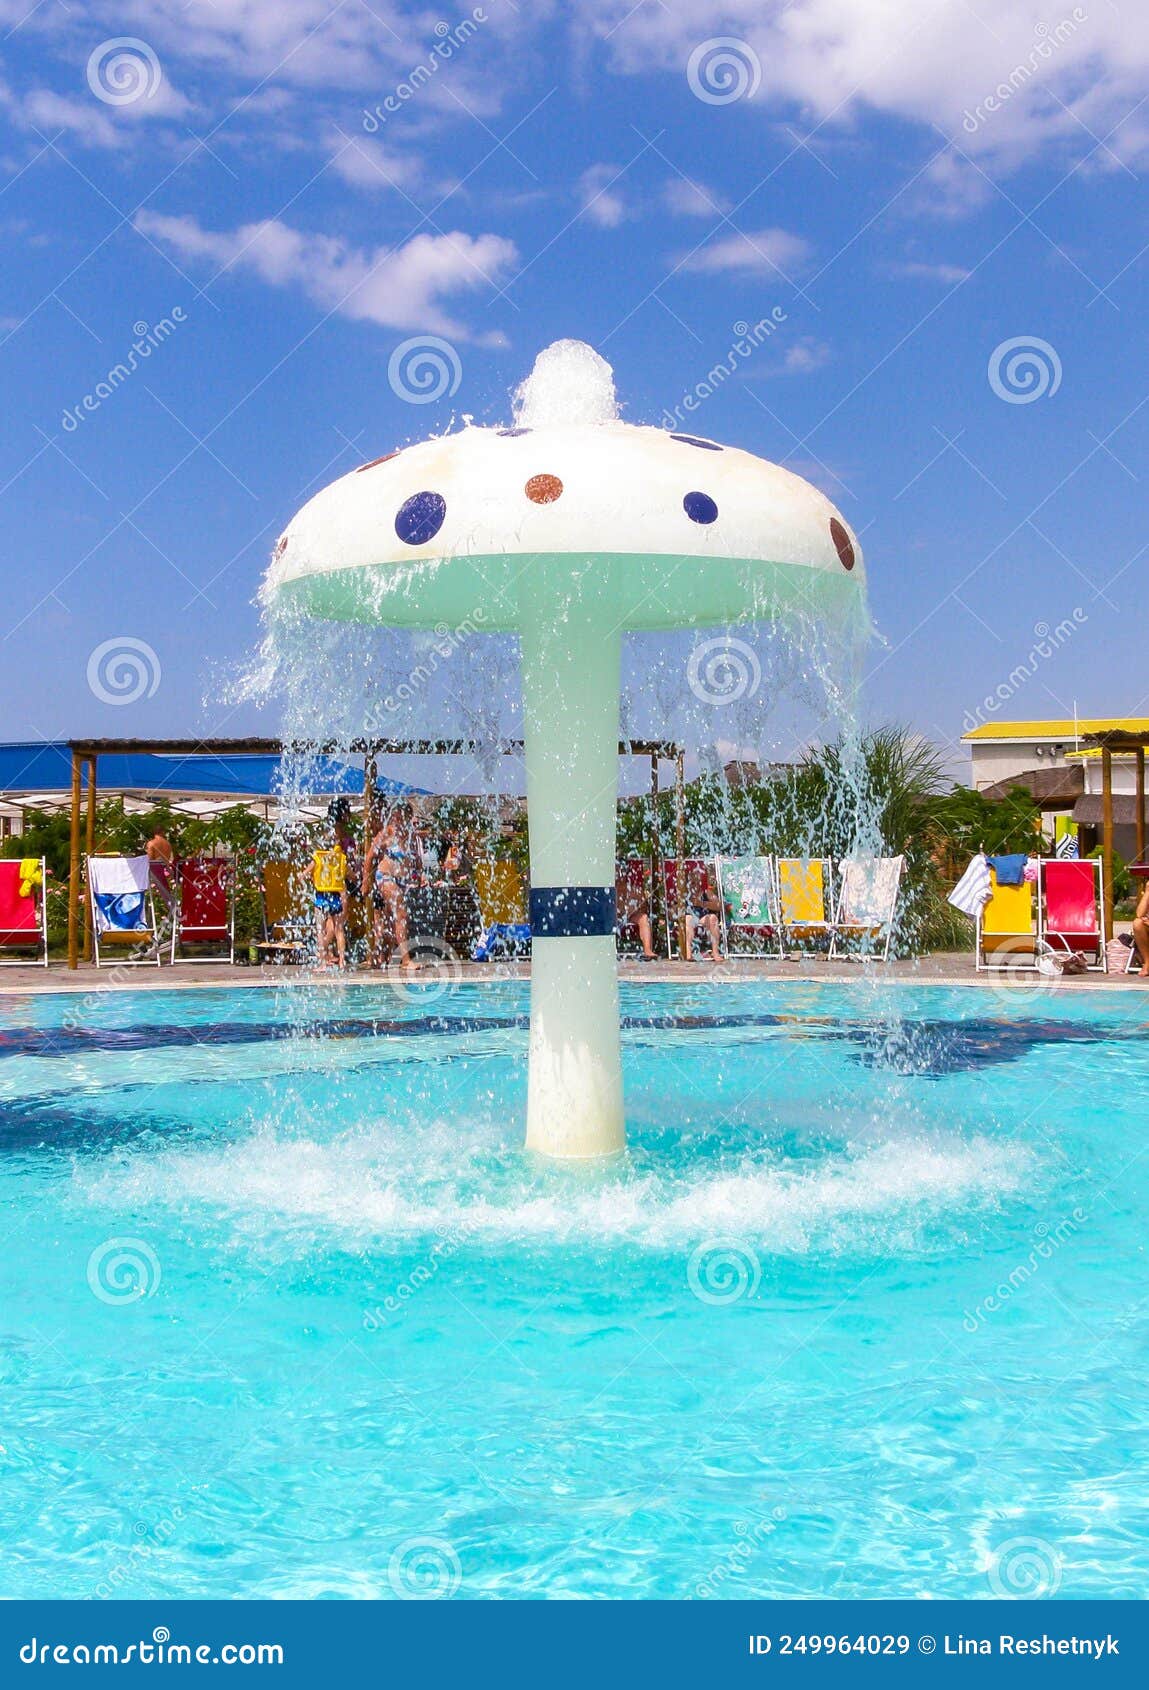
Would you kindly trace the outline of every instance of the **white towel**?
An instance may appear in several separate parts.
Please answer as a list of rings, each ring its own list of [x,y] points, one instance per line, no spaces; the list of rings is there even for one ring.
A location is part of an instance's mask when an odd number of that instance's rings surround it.
[[[972,859],[960,880],[948,896],[948,902],[972,919],[976,919],[991,895],[992,889],[989,866],[985,855],[979,852]]]
[[[146,892],[149,884],[150,862],[146,855],[131,857],[89,857],[88,862],[90,882],[94,891],[103,894],[116,895],[135,892]]]
[[[110,932],[149,932],[148,892],[150,873],[149,859],[145,856],[131,857],[88,858],[88,870],[96,928],[101,935]]]

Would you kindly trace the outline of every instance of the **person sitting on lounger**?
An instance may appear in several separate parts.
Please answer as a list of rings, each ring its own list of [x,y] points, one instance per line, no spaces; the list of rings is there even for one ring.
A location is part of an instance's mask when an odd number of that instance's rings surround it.
[[[1149,880],[1147,880],[1139,898],[1132,927],[1134,942],[1143,967],[1139,970],[1141,978],[1149,978]]]
[[[638,933],[644,960],[655,961],[650,905],[650,895],[647,876],[644,872],[641,885],[627,880],[623,886],[622,906],[619,913],[620,925],[625,928],[633,926]]]
[[[693,955],[696,935],[701,933],[710,940],[710,961],[721,962],[720,937],[720,905],[716,888],[707,870],[705,879],[690,888],[690,898],[686,914],[689,954]]]

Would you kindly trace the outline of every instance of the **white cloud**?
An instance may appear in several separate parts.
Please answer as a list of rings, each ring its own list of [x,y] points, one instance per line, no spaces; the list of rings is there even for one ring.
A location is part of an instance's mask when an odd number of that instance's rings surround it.
[[[984,205],[995,193],[993,185],[981,168],[956,152],[946,151],[936,156],[922,175],[914,192],[906,198],[905,208],[911,216],[923,211],[930,211],[941,216],[955,218],[965,216]]]
[[[339,237],[299,231],[277,220],[250,224],[229,232],[205,230],[195,219],[141,211],[135,220],[139,230],[192,262],[211,262],[221,269],[248,269],[272,286],[297,288],[323,309],[392,328],[428,330],[462,340],[476,339],[483,344],[503,344],[500,334],[476,335],[440,307],[443,296],[495,287],[519,256],[513,242],[493,234],[472,236],[459,232],[417,235],[400,248],[358,249]]]
[[[149,42],[162,59],[183,59],[252,80],[270,76],[289,84],[363,89],[379,83],[381,95],[390,85],[380,81],[385,66],[397,73],[423,61],[435,44],[434,18],[423,11],[412,17],[397,0],[372,0],[372,5],[332,5],[329,0],[117,0],[88,0],[87,12],[94,27],[99,19],[110,35],[133,34]]]
[[[616,228],[631,215],[627,202],[618,184],[622,177],[622,166],[601,162],[584,171],[578,180],[578,190],[583,216],[600,227]]]
[[[809,253],[808,243],[800,236],[779,228],[769,228],[753,231],[738,231],[708,242],[687,258],[684,268],[705,273],[769,273],[786,275],[787,271],[803,264]]]
[[[786,373],[807,374],[822,368],[830,359],[831,351],[828,345],[811,337],[802,337],[789,347],[784,357],[783,368]]]
[[[686,217],[713,217],[727,211],[729,203],[719,191],[708,187],[696,181],[676,176],[668,180],[663,186],[661,198],[666,209],[675,215]]]
[[[131,140],[141,124],[147,121],[182,118],[191,110],[190,102],[164,77],[150,96],[118,106],[101,101],[95,94],[62,95],[42,85],[21,91],[0,82],[0,104],[18,128],[29,131],[53,141],[62,133],[75,137],[82,145],[110,149],[123,147]]]
[[[787,105],[829,124],[851,123],[863,107],[941,128],[969,150],[998,156],[1010,165],[1049,147],[1087,152],[1096,144],[1081,123],[1101,138],[1143,97],[1149,75],[1149,7],[1056,0],[995,0],[990,6],[970,6],[966,0],[795,0],[767,7],[762,0],[675,0],[674,5],[634,5],[633,0],[578,0],[577,27],[602,41],[616,68],[639,74],[658,68],[683,79],[690,50],[712,36],[728,36],[745,41],[760,61],[763,79],[754,105],[773,117]],[[1106,143],[1122,159],[1146,144],[1142,126],[1128,125]]]
[[[463,5],[447,36],[438,36],[435,11],[396,0],[129,0],[70,0],[69,7],[18,8],[22,37],[52,32],[67,63],[68,85],[59,82],[57,123],[94,145],[116,146],[123,124],[152,112],[89,112],[76,88],[76,69],[100,40],[130,34],[149,43],[169,80],[188,86],[215,120],[234,108],[229,130],[251,130],[266,113],[264,97],[284,89],[300,107],[299,89],[314,103],[374,112],[405,85],[402,125],[493,116],[509,98],[535,92],[541,63],[554,75],[556,17],[564,19],[572,38],[565,56],[577,68],[591,45],[624,73],[665,72],[688,100],[685,65],[692,49],[713,36],[745,40],[762,67],[755,101],[712,116],[744,145],[755,124],[800,116],[839,133],[868,110],[942,130],[973,155],[1009,168],[1046,149],[1081,157],[1107,135],[1090,168],[1110,168],[1149,152],[1149,121],[1132,112],[1149,84],[1149,7],[1088,0],[999,0],[980,6],[957,0],[654,0],[547,0],[529,8],[503,0]],[[981,203],[976,195],[954,196],[944,178],[928,177],[945,210],[956,214]],[[675,191],[677,215],[691,216],[686,185]],[[599,220],[628,213],[603,205]],[[463,21],[471,26],[470,38],[455,42]]]
[[[890,265],[891,273],[913,279],[933,280],[948,285],[955,285],[968,279],[971,272],[963,267],[942,262],[906,261]]]
[[[327,139],[332,151],[332,170],[350,185],[376,191],[400,190],[410,191],[420,183],[423,171],[422,160],[414,153],[401,153],[367,136],[349,135],[333,129]]]

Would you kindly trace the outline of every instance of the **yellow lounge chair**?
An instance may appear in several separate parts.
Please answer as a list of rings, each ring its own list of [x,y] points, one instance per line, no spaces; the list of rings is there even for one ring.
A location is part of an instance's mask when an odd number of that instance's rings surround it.
[[[977,923],[975,964],[978,971],[997,967],[1036,968],[1037,940],[1034,882],[1024,881],[1019,885],[998,886],[996,871],[990,868],[991,895],[983,907]]]
[[[776,868],[779,892],[781,919],[787,942],[820,934],[831,934],[833,925],[828,916],[828,900],[831,879],[829,859],[796,859],[778,858]]]
[[[314,940],[314,922],[309,871],[305,864],[275,859],[264,864],[262,874],[264,939],[255,946],[258,951],[290,956],[303,953]]]
[[[483,860],[476,864],[473,877],[475,893],[478,899],[484,929],[497,924],[525,924],[527,920],[527,903],[523,876],[515,864],[508,860]]]

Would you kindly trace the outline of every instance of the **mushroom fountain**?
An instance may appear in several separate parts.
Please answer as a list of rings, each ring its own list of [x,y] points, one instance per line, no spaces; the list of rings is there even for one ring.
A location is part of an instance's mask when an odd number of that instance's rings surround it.
[[[858,542],[822,492],[783,467],[699,436],[619,420],[610,366],[583,342],[561,341],[543,351],[519,393],[514,427],[476,427],[389,453],[332,483],[303,506],[280,539],[263,589],[266,603],[292,615],[411,628],[455,626],[481,609],[483,629],[520,635],[531,876],[529,916],[533,936],[526,1147],[574,1160],[614,1154],[625,1144],[615,937],[615,846],[621,650],[623,632],[864,614],[863,572]]]

